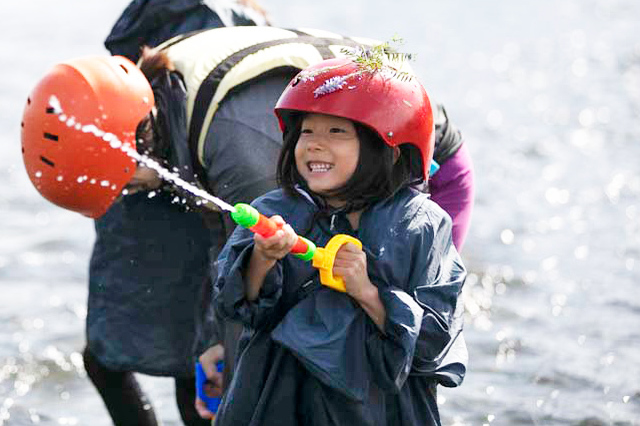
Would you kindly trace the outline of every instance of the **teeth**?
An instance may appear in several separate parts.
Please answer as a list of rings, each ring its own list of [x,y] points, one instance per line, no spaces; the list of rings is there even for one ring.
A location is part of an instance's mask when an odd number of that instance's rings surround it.
[[[324,163],[309,163],[309,167],[312,172],[326,172],[332,169],[332,165]]]

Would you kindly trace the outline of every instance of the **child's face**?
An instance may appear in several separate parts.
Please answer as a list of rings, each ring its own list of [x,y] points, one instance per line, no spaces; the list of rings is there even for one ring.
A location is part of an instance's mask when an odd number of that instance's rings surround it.
[[[325,195],[344,185],[355,172],[359,159],[360,142],[353,123],[349,120],[333,116],[318,114],[309,114],[303,119],[300,137],[295,148],[295,157],[297,170],[304,179],[311,190],[321,195]],[[328,204],[335,207],[341,206],[344,202],[326,196]]]

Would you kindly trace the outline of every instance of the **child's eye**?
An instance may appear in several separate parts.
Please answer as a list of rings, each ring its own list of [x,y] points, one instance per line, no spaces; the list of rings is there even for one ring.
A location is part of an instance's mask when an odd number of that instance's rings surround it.
[[[301,132],[301,134],[310,134],[313,132],[309,129],[302,129]]]
[[[330,133],[346,133],[346,130],[342,128],[331,128],[330,131]]]

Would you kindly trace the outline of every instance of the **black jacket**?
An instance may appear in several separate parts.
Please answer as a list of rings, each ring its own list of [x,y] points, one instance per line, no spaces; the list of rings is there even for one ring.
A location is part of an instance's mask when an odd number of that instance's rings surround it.
[[[141,45],[146,45],[154,47],[174,36],[201,29],[234,26],[266,25],[263,17],[251,9],[230,1],[224,2],[197,0],[133,0],[127,7],[114,25],[104,44],[110,52],[124,56],[135,62],[139,59]]]

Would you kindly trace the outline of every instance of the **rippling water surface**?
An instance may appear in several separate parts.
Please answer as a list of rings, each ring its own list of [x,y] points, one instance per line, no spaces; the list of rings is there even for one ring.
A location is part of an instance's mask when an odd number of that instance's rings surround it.
[[[463,387],[440,392],[443,421],[448,425],[640,425],[640,267],[640,13],[640,3],[634,0],[523,0],[516,2],[492,0],[412,1],[262,0],[277,26],[312,27],[387,40],[397,34],[405,40],[404,50],[416,54],[414,67],[431,94],[446,105],[453,121],[462,128],[474,157],[477,176],[477,203],[471,232],[463,254],[471,273],[466,289],[467,333],[471,359],[469,372]],[[110,425],[107,414],[84,372],[79,352],[83,348],[88,258],[94,235],[91,221],[47,204],[32,188],[23,169],[19,141],[20,119],[26,96],[38,79],[56,62],[81,55],[106,53],[101,43],[128,1],[33,0],[1,3],[0,10],[7,36],[0,43],[3,57],[0,82],[0,186],[0,425]],[[171,379],[140,377],[165,425],[179,425]]]

